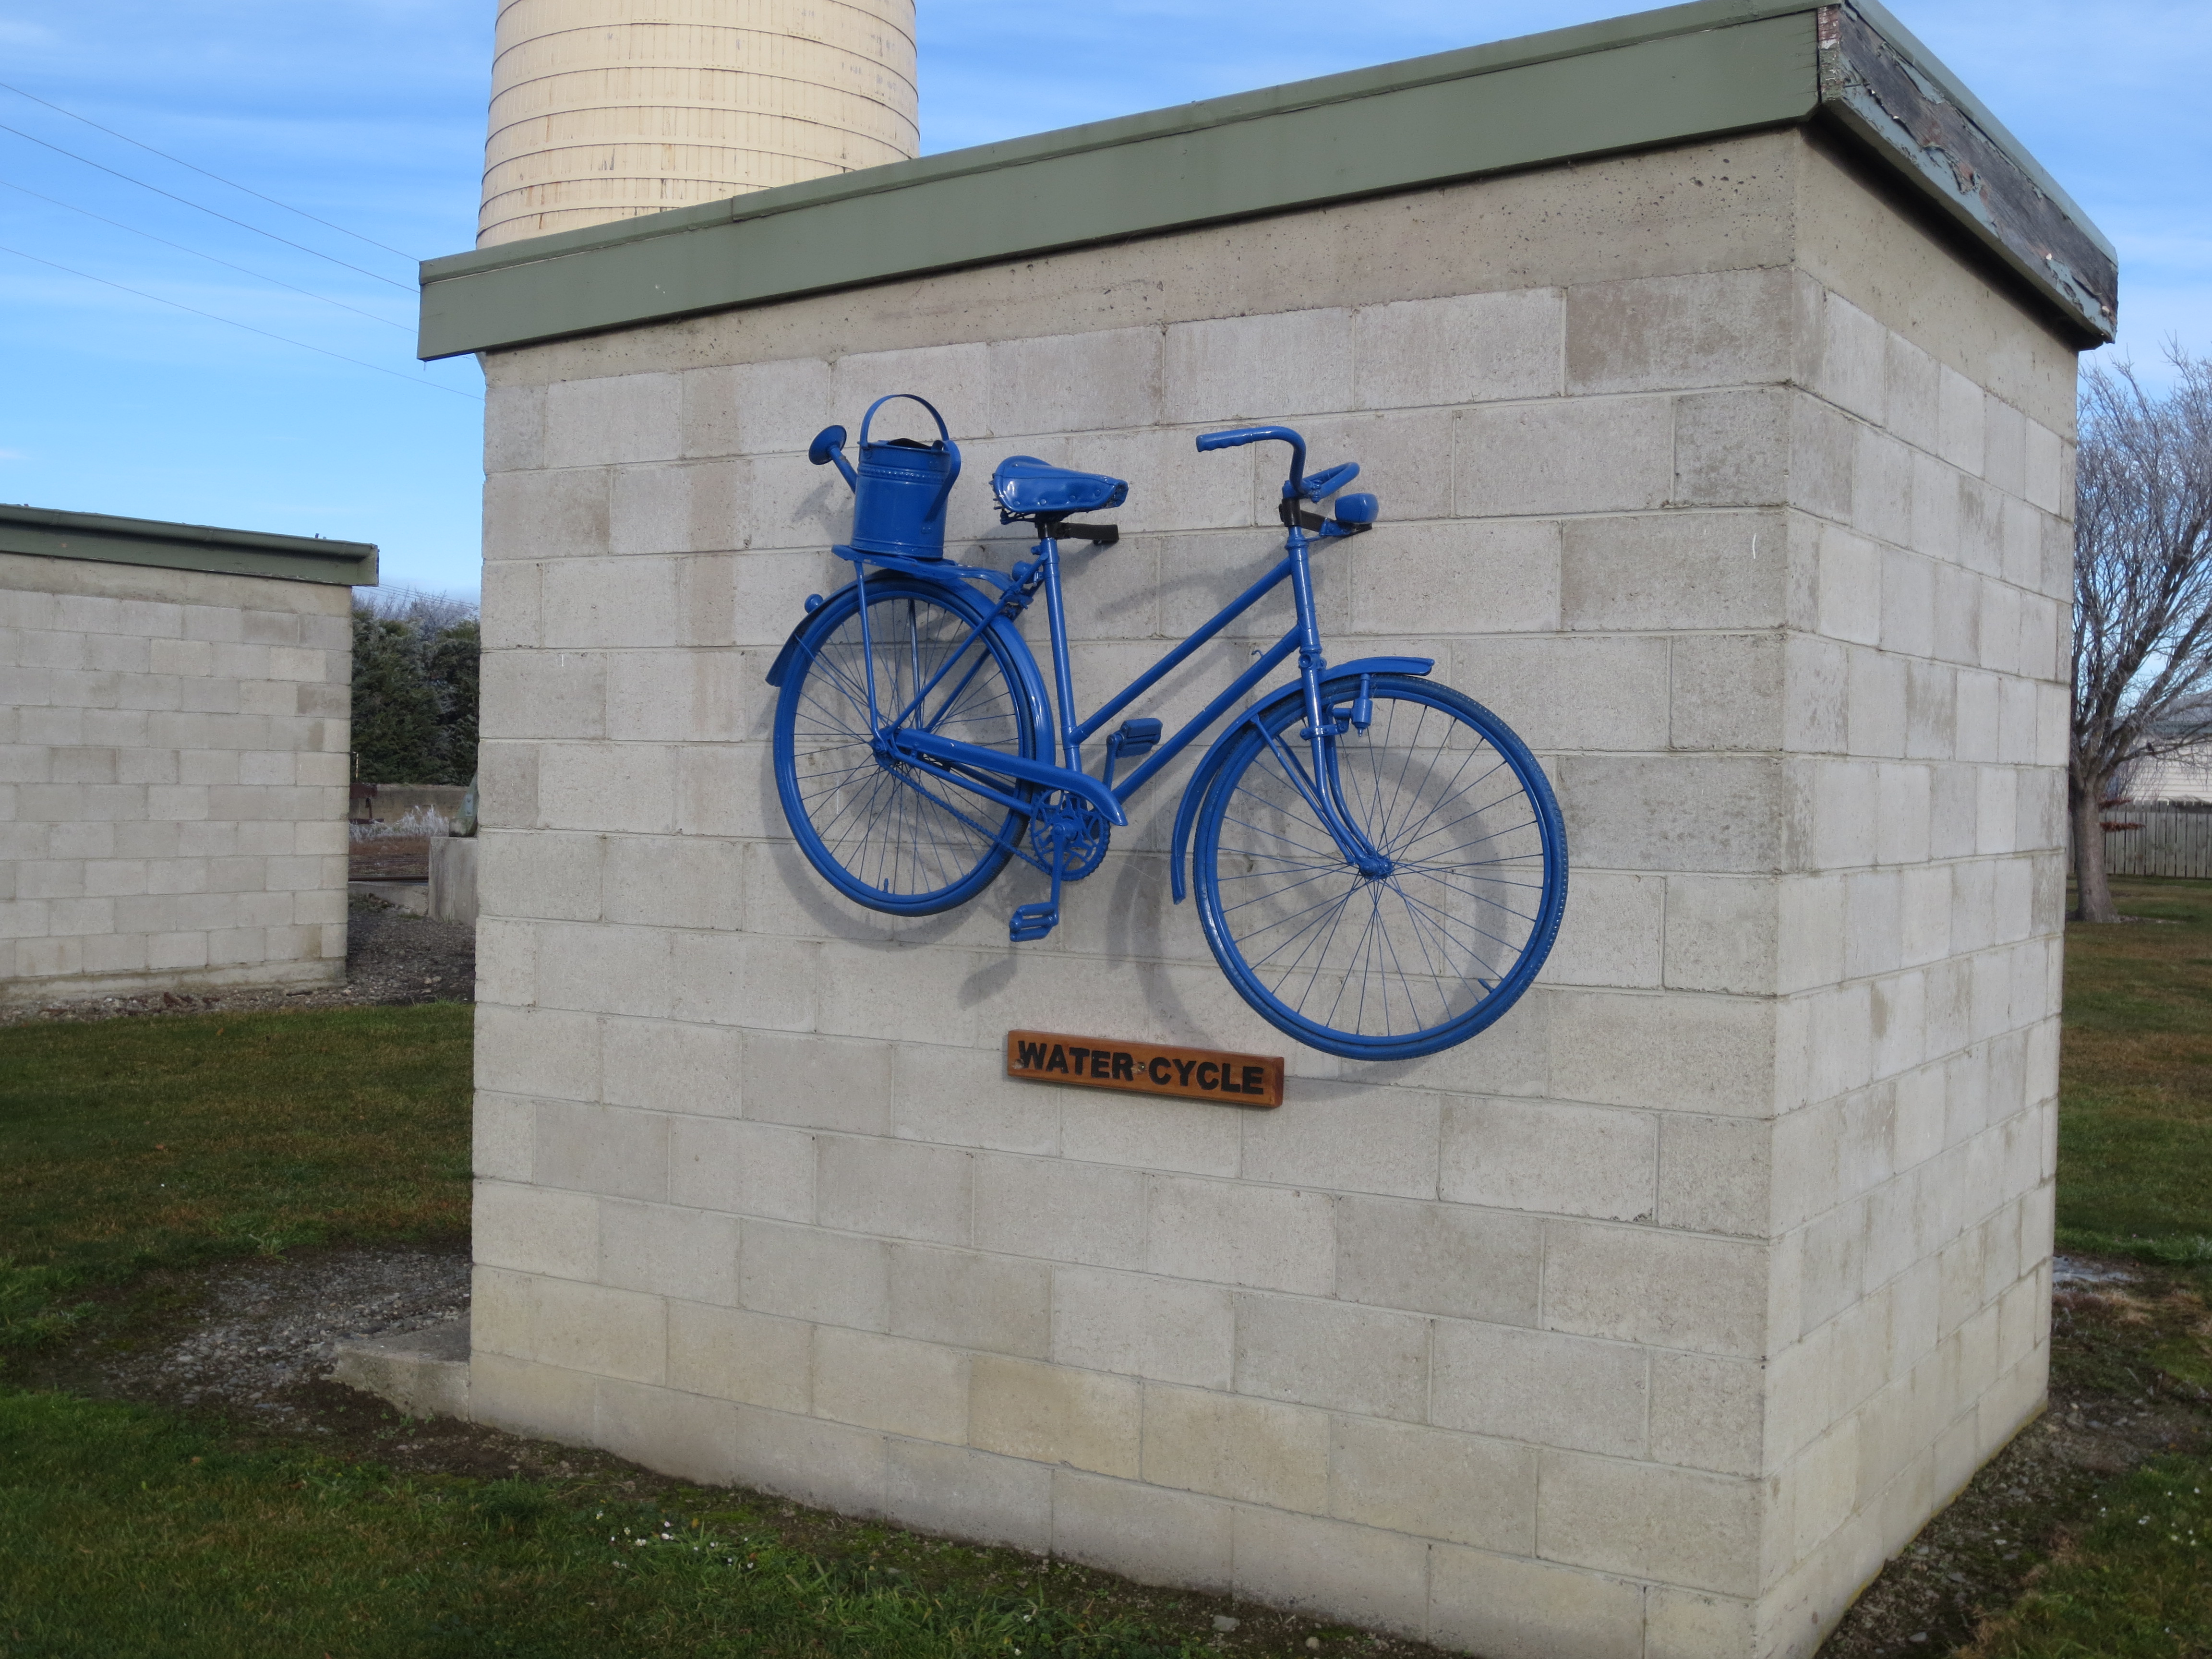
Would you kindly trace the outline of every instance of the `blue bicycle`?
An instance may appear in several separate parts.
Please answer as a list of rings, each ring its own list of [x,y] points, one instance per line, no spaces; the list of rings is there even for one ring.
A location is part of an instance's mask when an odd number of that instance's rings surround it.
[[[1307,474],[1304,439],[1290,428],[1262,425],[1199,435],[1200,451],[1279,441],[1291,451],[1280,505],[1285,554],[1270,571],[1085,719],[1076,713],[1062,594],[1061,540],[1113,544],[1115,526],[1074,520],[1125,501],[1126,483],[1015,456],[991,480],[1002,523],[1030,522],[1038,536],[1030,556],[1002,573],[943,557],[944,512],[960,460],[940,416],[935,442],[868,437],[880,400],[867,411],[854,468],[837,426],[817,437],[811,459],[836,465],[857,495],[850,585],[808,605],[767,677],[780,690],[773,744],[779,793],[799,846],[825,880],[857,903],[898,915],[933,914],[972,900],[1016,857],[1048,876],[1051,897],[1012,912],[1012,939],[1042,939],[1058,923],[1062,886],[1098,869],[1130,798],[1294,654],[1299,678],[1238,714],[1209,747],[1184,789],[1173,830],[1170,880],[1179,903],[1189,873],[1206,937],[1222,969],[1255,1011],[1303,1044],[1370,1061],[1415,1058],[1463,1042],[1497,1019],[1531,983],[1556,939],[1568,887],[1565,837],[1552,790],[1529,750],[1495,714],[1429,678],[1431,659],[1384,656],[1329,665],[1316,623],[1309,564],[1316,544],[1363,534],[1378,516],[1374,495],[1340,494],[1359,471],[1354,462]],[[1152,717],[1110,721],[1285,580],[1292,584],[1297,620],[1284,635],[1171,737]],[[1018,620],[1040,592],[1046,601],[1054,696],[1050,702]],[[1103,732],[1102,767],[1091,773],[1084,751]],[[1330,517],[1307,510],[1335,497]]]

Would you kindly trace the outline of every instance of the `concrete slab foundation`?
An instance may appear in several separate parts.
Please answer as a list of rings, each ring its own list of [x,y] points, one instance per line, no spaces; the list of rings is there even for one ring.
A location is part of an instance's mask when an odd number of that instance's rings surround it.
[[[336,1345],[331,1380],[377,1395],[411,1416],[469,1419],[470,1319],[465,1318],[411,1332]]]
[[[428,849],[428,915],[438,921],[473,923],[478,915],[477,871],[478,842],[472,837],[442,836],[431,838]]]

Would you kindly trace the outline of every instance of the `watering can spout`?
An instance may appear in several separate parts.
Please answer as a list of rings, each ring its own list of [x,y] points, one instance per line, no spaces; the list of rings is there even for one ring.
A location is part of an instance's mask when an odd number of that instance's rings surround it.
[[[817,465],[835,463],[854,492],[855,506],[851,545],[859,550],[927,559],[943,559],[946,511],[951,489],[961,471],[961,455],[940,413],[927,401],[912,394],[894,394],[877,400],[867,410],[860,434],[857,467],[842,453],[848,433],[842,426],[828,427],[815,438],[807,453]],[[939,438],[927,443],[909,439],[871,440],[872,422],[884,404],[901,398],[920,404],[937,424]]]
[[[813,465],[819,465],[834,462],[849,486],[857,488],[855,471],[842,452],[848,435],[843,426],[834,424],[826,428],[814,438],[808,452],[808,458]]]

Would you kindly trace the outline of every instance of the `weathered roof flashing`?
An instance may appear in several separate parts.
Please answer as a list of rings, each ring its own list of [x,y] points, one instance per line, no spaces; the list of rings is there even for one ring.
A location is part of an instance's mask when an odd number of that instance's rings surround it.
[[[2112,246],[2012,136],[1875,0],[1821,6],[1802,0],[1701,0],[1685,5],[937,155],[426,262],[419,355],[432,358],[528,343],[1474,178],[1492,173],[1818,120],[1848,133],[2024,282],[2085,346],[2112,338],[2117,321],[2117,261]]]
[[[343,586],[375,586],[378,579],[378,548],[372,544],[0,504],[0,553],[95,561],[215,574],[258,576]]]

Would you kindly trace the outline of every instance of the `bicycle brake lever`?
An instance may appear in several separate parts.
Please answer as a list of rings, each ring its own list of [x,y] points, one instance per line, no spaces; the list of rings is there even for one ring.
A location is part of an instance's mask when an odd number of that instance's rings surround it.
[[[1346,462],[1285,483],[1285,497],[1301,498],[1318,502],[1340,489],[1358,476],[1361,469],[1358,462]]]

